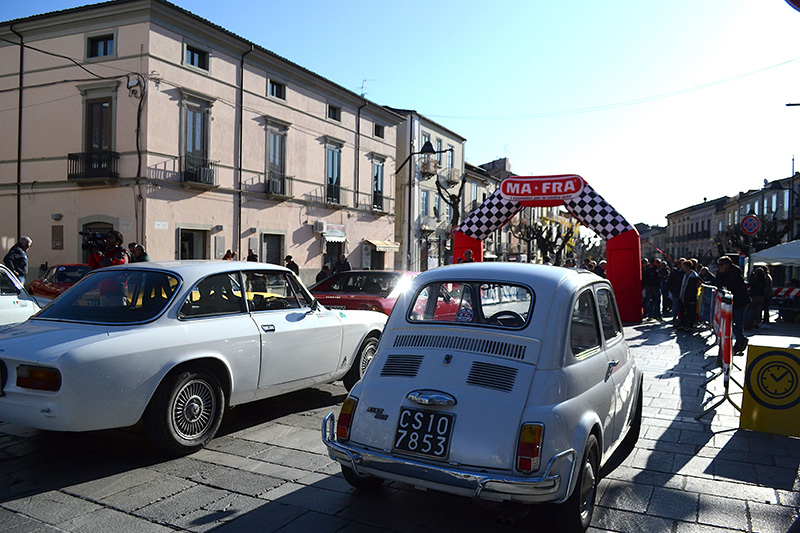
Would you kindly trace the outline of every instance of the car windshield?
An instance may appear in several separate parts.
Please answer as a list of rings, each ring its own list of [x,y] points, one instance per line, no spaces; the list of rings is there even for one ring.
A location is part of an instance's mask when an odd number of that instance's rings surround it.
[[[487,282],[437,281],[424,286],[416,295],[409,310],[408,320],[414,322],[445,322],[474,325],[479,324],[512,328],[519,328],[525,325],[532,312],[534,300],[532,291],[527,287],[506,283]]]
[[[339,273],[332,276],[311,287],[311,291],[325,292],[367,294],[386,296],[390,294],[402,277],[402,273],[398,272],[382,271],[373,271],[369,272],[349,272]]]
[[[179,279],[173,275],[163,272],[150,270],[123,270],[111,269],[94,272],[50,304],[38,317],[45,319],[119,324],[145,322],[159,315],[170,301],[172,296],[179,285]]]

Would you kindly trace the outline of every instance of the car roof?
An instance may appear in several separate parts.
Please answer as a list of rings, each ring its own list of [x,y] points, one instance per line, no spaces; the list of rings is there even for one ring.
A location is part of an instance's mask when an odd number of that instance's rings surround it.
[[[288,268],[278,265],[266,263],[246,261],[202,260],[177,260],[172,261],[140,262],[114,266],[105,268],[122,269],[147,269],[172,271],[186,278],[198,279],[214,273],[242,270],[260,270],[264,269],[291,272]]]
[[[440,279],[457,280],[471,280],[521,283],[535,287],[539,286],[581,285],[594,281],[600,281],[604,279],[586,270],[538,264],[507,262],[475,262],[457,264],[440,267],[420,274],[414,281],[417,286]]]

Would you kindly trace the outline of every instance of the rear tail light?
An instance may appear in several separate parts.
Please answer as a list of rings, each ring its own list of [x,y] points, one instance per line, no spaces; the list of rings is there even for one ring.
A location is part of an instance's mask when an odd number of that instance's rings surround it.
[[[516,466],[517,470],[523,473],[529,474],[538,470],[540,463],[540,455],[544,426],[541,424],[525,423],[521,429],[518,444]]]
[[[16,383],[18,387],[38,390],[51,391],[59,391],[61,383],[61,377],[59,371],[53,368],[25,365],[19,365],[16,372],[17,376]]]
[[[344,402],[340,411],[336,429],[337,439],[341,441],[345,441],[349,440],[350,431],[353,417],[358,401],[355,397],[348,396]]]

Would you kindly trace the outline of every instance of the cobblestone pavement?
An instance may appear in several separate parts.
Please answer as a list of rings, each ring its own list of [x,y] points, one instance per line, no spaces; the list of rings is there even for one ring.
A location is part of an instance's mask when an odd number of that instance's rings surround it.
[[[417,491],[393,483],[370,495],[353,491],[340,475],[338,465],[328,458],[320,439],[320,421],[327,412],[337,410],[346,393],[338,383],[240,407],[227,413],[220,434],[207,449],[185,458],[167,459],[157,456],[137,428],[79,434],[48,433],[0,423],[0,532],[84,531],[101,533],[192,531],[242,532],[435,531],[553,531],[549,509],[483,505],[464,498]],[[625,328],[628,340],[645,374],[643,433],[635,448],[614,458],[618,466],[601,480],[592,531],[698,533],[731,531],[770,532],[798,531],[800,439],[738,429],[738,411],[727,401],[698,421],[696,417],[722,397],[721,377],[702,387],[717,352],[706,333],[677,333],[665,323],[647,323]],[[800,328],[776,325],[761,333],[800,336]],[[738,404],[742,396],[733,385],[731,399]],[[744,367],[744,356],[735,361]]]

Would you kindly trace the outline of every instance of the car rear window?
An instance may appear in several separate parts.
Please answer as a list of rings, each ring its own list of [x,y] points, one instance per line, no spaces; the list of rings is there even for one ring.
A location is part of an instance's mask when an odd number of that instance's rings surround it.
[[[443,282],[439,281],[425,285],[416,295],[408,312],[408,320],[412,322],[443,322],[473,325],[477,324],[508,328],[521,328],[527,323],[533,309],[534,295],[528,287],[507,283],[465,282],[461,281]]]
[[[150,270],[134,270],[110,269],[96,271],[81,281],[54,301],[39,314],[38,318],[99,323],[127,324],[148,321],[159,315],[168,304],[180,283],[178,278],[168,273]]]
[[[403,274],[386,271],[364,272],[349,272],[340,274],[336,274],[311,287],[311,291],[356,294],[366,294],[386,296],[396,287]]]

